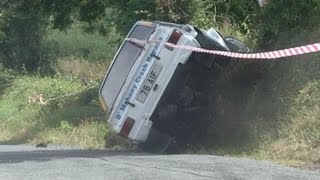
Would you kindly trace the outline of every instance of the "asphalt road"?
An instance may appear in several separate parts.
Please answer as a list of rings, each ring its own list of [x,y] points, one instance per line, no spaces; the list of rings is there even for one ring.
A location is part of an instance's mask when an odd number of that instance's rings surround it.
[[[126,152],[98,150],[93,151],[59,147],[39,148],[27,145],[20,145],[14,146],[0,145],[0,179],[76,179],[148,179],[162,179],[181,179],[185,180],[190,179],[266,179],[320,179],[320,173],[316,172],[291,168],[267,162],[243,159],[205,155],[159,155],[141,154]]]

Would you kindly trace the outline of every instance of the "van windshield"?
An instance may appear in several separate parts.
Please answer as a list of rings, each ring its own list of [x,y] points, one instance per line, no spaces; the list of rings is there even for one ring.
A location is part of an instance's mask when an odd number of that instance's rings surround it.
[[[122,46],[116,57],[108,74],[105,80],[100,93],[103,97],[109,110],[111,110],[118,95],[131,69],[142,51],[142,48],[135,45],[127,41],[122,45]],[[154,31],[155,27],[144,26],[140,25],[136,25],[132,30],[128,37],[130,38],[134,38],[142,40],[148,40],[151,35]]]

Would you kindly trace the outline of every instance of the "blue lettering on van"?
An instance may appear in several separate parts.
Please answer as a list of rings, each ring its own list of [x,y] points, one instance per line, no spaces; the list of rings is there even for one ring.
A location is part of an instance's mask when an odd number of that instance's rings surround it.
[[[126,110],[129,103],[138,90],[138,84],[141,83],[142,79],[146,73],[147,70],[150,66],[150,64],[160,45],[160,43],[157,43],[153,49],[151,54],[146,58],[146,61],[142,66],[141,70],[136,78],[135,77],[134,83],[132,87],[125,98],[124,97],[124,101],[120,106],[120,112],[119,110],[116,114],[116,119],[121,120],[123,113],[125,113]],[[164,37],[160,37],[159,40],[162,41]]]
[[[138,76],[135,80],[136,83],[139,83],[141,80],[147,69],[149,65],[146,63],[142,66],[142,69]]]
[[[125,102],[121,104],[120,109],[121,111],[125,111],[125,110],[128,105],[128,104],[132,98],[134,94],[137,89],[138,88],[136,84],[134,84],[134,85],[130,91],[125,99]]]

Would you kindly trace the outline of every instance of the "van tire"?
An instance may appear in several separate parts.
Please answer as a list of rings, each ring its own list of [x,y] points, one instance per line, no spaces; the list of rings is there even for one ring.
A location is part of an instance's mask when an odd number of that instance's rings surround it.
[[[193,58],[198,62],[203,65],[209,68],[213,68],[213,67],[215,63],[219,65],[220,66],[224,67],[228,65],[230,61],[230,58],[219,56],[208,54],[198,53],[194,52],[193,54]],[[224,49],[213,42],[211,38],[204,34],[205,33],[200,32],[195,38],[199,43],[201,47],[202,48],[212,50],[220,50],[225,51],[225,49]]]
[[[154,128],[151,128],[147,139],[146,142],[139,144],[139,148],[143,150],[145,152],[157,154],[161,154],[165,152],[171,143],[173,138],[168,134],[160,131]]]

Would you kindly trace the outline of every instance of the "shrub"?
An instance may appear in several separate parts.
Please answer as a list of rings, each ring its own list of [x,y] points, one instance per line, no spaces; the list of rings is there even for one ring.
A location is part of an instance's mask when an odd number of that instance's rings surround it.
[[[300,1],[302,0],[270,0],[267,6],[263,7],[256,18],[256,22],[255,22],[258,26],[259,33],[263,38],[261,39],[261,43],[269,42],[271,38],[272,39],[276,37],[279,33],[284,32],[290,32],[294,33],[306,28],[313,24],[319,24],[320,20],[320,1],[318,0]]]

